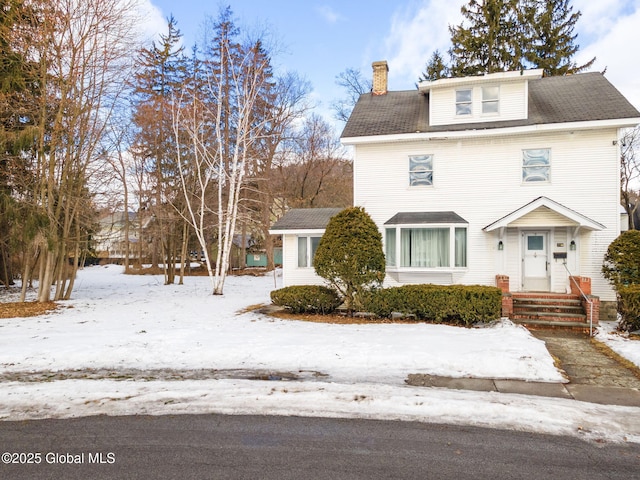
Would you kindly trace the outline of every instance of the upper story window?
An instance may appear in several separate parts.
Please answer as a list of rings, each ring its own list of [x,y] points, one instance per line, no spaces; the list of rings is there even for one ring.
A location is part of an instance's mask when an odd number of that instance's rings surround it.
[[[522,178],[523,182],[550,182],[550,149],[546,149],[533,149],[523,150],[523,159]]]
[[[456,91],[456,115],[472,115],[472,89],[463,89]]]
[[[482,114],[495,114],[499,113],[499,86],[490,86],[488,87],[482,87]]]
[[[428,186],[433,185],[433,155],[417,155],[409,157],[409,170],[410,186],[422,186],[426,185]]]
[[[320,236],[298,236],[298,267],[302,268],[311,267],[313,266],[313,260],[321,238]]]

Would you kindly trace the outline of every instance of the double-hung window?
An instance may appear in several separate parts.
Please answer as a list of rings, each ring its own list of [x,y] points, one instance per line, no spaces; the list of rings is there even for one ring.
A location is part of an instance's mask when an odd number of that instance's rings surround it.
[[[482,87],[482,114],[499,114],[499,86],[489,86],[487,87]]]
[[[313,260],[320,241],[321,236],[298,236],[297,240],[298,253],[297,251],[298,263],[298,267],[303,268],[313,267]]]
[[[522,171],[522,181],[526,183],[533,182],[550,182],[550,149],[546,148],[547,149],[531,149],[523,150]]]
[[[467,89],[456,90],[456,116],[468,115],[472,115],[472,89]]]
[[[409,157],[409,172],[410,186],[428,186],[433,185],[433,155],[415,155]]]

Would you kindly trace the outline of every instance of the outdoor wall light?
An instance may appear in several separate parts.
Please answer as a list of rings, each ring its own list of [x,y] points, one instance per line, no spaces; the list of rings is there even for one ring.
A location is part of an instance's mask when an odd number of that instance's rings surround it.
[[[504,251],[504,245],[502,240],[501,239],[498,243],[498,250],[502,251],[503,249]]]
[[[569,246],[571,251],[575,251],[576,249],[576,245],[575,240],[573,240],[571,241]]]

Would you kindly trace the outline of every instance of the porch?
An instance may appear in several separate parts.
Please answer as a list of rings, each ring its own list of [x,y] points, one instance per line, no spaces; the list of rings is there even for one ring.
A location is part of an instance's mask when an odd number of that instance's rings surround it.
[[[496,278],[496,286],[502,290],[502,316],[510,319],[515,323],[534,328],[567,328],[591,332],[593,327],[598,325],[600,314],[600,301],[599,297],[591,295],[591,279],[587,277],[570,276],[571,293],[566,294],[547,292],[509,292],[509,276],[499,275]]]

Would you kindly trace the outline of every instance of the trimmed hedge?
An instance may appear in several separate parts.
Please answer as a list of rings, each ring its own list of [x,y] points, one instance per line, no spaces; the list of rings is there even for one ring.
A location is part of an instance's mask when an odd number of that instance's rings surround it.
[[[291,286],[272,291],[271,296],[272,304],[285,307],[293,313],[315,313],[328,314],[333,312],[337,307],[341,305],[342,300],[334,290],[328,287],[312,285],[302,285],[298,286]]]
[[[625,287],[620,287],[618,290],[618,313],[620,314],[621,318],[618,328],[621,330],[629,332],[640,329],[640,285],[632,285]]]
[[[444,322],[469,326],[474,323],[492,321],[501,317],[502,303],[502,291],[495,287],[471,285],[473,286],[459,285],[443,286],[428,284],[408,285],[371,291],[365,298],[365,310],[380,317],[390,317],[392,313],[397,312],[405,316],[414,315],[416,319],[437,322]]]

